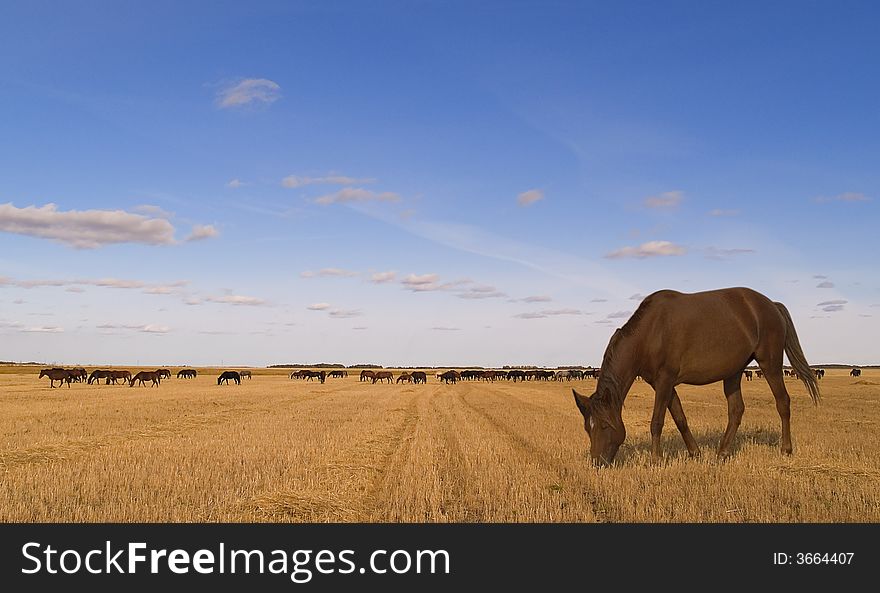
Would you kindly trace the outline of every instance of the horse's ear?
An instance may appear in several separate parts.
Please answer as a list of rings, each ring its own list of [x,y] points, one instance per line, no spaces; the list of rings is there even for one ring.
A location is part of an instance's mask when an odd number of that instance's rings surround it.
[[[590,398],[579,393],[574,389],[572,389],[573,395],[578,408],[581,412],[584,417],[588,418],[590,414],[590,405],[591,403]]]

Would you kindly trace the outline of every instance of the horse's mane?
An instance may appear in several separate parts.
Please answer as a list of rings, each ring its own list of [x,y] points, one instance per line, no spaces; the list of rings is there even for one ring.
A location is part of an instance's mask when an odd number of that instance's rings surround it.
[[[623,391],[621,380],[614,370],[615,355],[621,340],[632,336],[637,330],[652,300],[650,296],[643,300],[641,304],[624,325],[616,330],[611,338],[603,356],[596,392],[592,399],[593,403],[592,409],[595,416],[600,419],[613,424],[619,421],[616,414],[612,414],[612,410],[621,408],[627,394]]]

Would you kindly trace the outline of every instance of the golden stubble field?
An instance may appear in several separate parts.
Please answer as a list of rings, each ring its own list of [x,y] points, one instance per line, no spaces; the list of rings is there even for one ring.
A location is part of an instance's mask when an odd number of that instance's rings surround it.
[[[288,369],[253,369],[254,378],[239,385],[216,386],[217,371],[202,369],[195,380],[166,379],[159,388],[75,384],[51,390],[36,368],[0,368],[0,522],[876,522],[880,520],[880,371],[866,370],[860,378],[851,378],[846,370],[829,370],[821,383],[823,403],[814,408],[799,381],[785,379],[792,396],[793,457],[778,453],[779,421],[766,381],[743,382],[746,410],[731,460],[719,463],[713,453],[726,424],[726,406],[720,385],[678,388],[690,424],[704,455],[690,459],[670,418],[664,430],[665,462],[656,465],[650,461],[648,424],[654,392],[638,381],[628,396],[624,414],[628,435],[615,467],[598,470],[589,465],[582,419],[571,397],[571,386],[590,394],[596,381],[442,384],[432,375],[427,385],[361,384],[356,374],[322,383],[288,379]]]

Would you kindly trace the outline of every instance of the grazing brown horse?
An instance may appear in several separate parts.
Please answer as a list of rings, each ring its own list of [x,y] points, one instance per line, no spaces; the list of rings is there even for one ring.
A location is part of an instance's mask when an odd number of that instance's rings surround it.
[[[852,368],[850,372],[850,376],[853,377],[857,377],[861,376],[861,369],[856,368]]]
[[[744,369],[743,374],[747,381],[752,381],[753,379],[753,371],[749,370],[745,370]]]
[[[782,364],[784,352],[804,383],[813,402],[818,403],[820,397],[818,384],[804,356],[792,321],[786,307],[749,288],[730,288],[689,294],[666,289],[649,295],[623,327],[615,331],[605,351],[600,375],[595,393],[588,397],[573,390],[575,402],[583,417],[593,460],[602,465],[611,464],[626,435],[621,413],[625,398],[636,376],[640,375],[656,390],[651,425],[653,458],[659,459],[661,454],[661,434],[667,408],[671,414],[691,455],[699,455],[698,446],[689,429],[675,386],[679,384],[703,385],[722,380],[728,404],[728,424],[717,451],[720,458],[728,455],[744,411],[741,389],[742,371],[753,359],[758,363],[770,386],[782,424],[781,450],[788,455],[792,452],[790,429],[790,398],[783,381]]]
[[[111,372],[112,371],[97,369],[92,372],[87,381],[88,385],[98,381],[101,379],[108,379]]]
[[[410,374],[413,384],[420,384],[418,383],[427,384],[427,376],[425,372],[421,371],[415,371]]]
[[[130,380],[132,375],[130,371],[126,370],[112,370],[107,372],[106,383],[108,384],[112,381],[113,384],[117,384],[117,380],[122,379],[124,383]]]
[[[245,378],[246,377],[249,379],[253,378],[252,377],[252,372],[248,370],[244,370],[239,372],[241,378]]]
[[[191,378],[195,378],[197,375],[197,371],[193,369],[181,369],[177,374],[178,379],[182,378],[186,379]]]
[[[450,370],[445,372],[438,375],[439,380],[447,384],[451,382],[454,384],[461,378],[461,374],[455,370]]]
[[[59,381],[61,387],[66,380],[69,389],[72,378],[72,372],[64,369],[54,368],[52,369],[41,369],[38,379],[47,376],[50,378],[50,388],[54,388],[54,381]]]
[[[397,378],[396,383],[398,384],[402,382],[412,383],[413,382],[413,378],[412,377],[409,373],[404,372]]]
[[[140,385],[146,386],[146,381],[151,381],[153,386],[159,387],[160,383],[160,377],[157,371],[140,371],[129,380],[129,386],[133,387],[136,381]]]
[[[160,380],[164,378],[166,378],[170,379],[171,377],[171,373],[169,369],[158,369],[154,372],[156,372]]]
[[[360,381],[373,381],[375,377],[375,372],[370,370],[362,370],[360,374]]]
[[[372,382],[374,384],[378,381],[386,380],[391,385],[393,381],[393,376],[392,372],[388,371],[379,371],[375,373]]]
[[[240,384],[241,380],[240,373],[233,371],[224,371],[219,375],[217,380],[217,384],[220,385],[224,382],[228,385],[231,378],[236,384]]]

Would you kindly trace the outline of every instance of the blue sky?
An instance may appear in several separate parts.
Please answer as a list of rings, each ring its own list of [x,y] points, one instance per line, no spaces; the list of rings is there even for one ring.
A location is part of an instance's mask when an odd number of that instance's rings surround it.
[[[648,293],[667,287],[685,292],[748,285],[789,306],[810,362],[879,363],[880,280],[875,270],[880,190],[880,88],[875,30],[879,9],[869,2],[712,3],[466,2],[85,2],[74,4],[34,2],[3,6],[0,20],[0,359],[93,364],[253,364],[337,362],[394,365],[599,364],[608,339]]]

